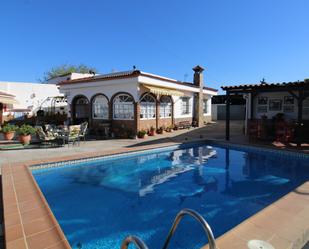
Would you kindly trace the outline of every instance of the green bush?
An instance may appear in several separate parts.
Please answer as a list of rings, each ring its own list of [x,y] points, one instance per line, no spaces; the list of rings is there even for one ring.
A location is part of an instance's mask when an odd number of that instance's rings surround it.
[[[17,133],[20,135],[21,135],[25,136],[34,134],[36,130],[35,128],[29,125],[23,124],[25,125],[23,125],[17,129]]]
[[[15,132],[18,128],[16,125],[6,124],[2,127],[1,132],[6,133],[8,133]]]
[[[145,136],[147,133],[147,131],[143,130],[138,131],[138,135],[137,133],[138,137],[140,137],[140,138]]]

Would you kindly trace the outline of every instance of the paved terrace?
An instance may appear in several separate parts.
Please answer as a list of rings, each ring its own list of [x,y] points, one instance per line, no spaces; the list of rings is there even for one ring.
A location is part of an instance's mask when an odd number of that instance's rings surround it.
[[[199,129],[183,130],[147,138],[143,140],[114,140],[92,141],[81,143],[80,147],[72,147],[24,150],[18,151],[1,151],[3,190],[6,249],[69,249],[70,247],[41,192],[28,169],[31,164],[72,159],[82,157],[96,156],[129,151],[141,150],[172,145],[186,141],[210,139],[224,140],[224,123],[219,122]],[[242,223],[219,238],[217,242],[220,249],[234,248],[247,249],[247,242],[252,239],[259,239],[268,241],[277,249],[301,249],[309,238],[309,181],[295,190]],[[246,144],[246,139],[242,135],[243,125],[239,122],[232,122],[232,141]]]
[[[62,157],[87,153],[91,153],[109,151],[115,151],[121,148],[136,147],[134,146],[149,145],[170,142],[175,142],[179,143],[185,141],[189,141],[205,139],[216,139],[222,140],[224,139],[225,123],[223,122],[216,123],[210,124],[202,128],[194,128],[175,131],[171,133],[165,133],[162,135],[157,135],[153,137],[148,137],[144,139],[122,139],[100,140],[87,141],[86,143],[82,142],[81,141],[80,146],[68,146],[56,148],[50,148],[28,149],[22,150],[0,151],[0,163],[11,163],[52,158]],[[231,123],[232,139],[239,142],[246,140],[242,134],[243,126],[243,121],[236,121]]]

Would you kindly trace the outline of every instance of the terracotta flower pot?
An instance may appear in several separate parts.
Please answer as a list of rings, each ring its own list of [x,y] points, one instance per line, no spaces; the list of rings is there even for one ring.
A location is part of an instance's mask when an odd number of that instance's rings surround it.
[[[7,133],[3,133],[5,141],[6,140],[12,140],[14,138],[15,134],[15,132],[5,132]]]
[[[31,139],[31,135],[19,135],[19,141],[24,145],[28,145],[30,143]]]
[[[150,130],[149,132],[149,136],[155,136],[155,130]]]

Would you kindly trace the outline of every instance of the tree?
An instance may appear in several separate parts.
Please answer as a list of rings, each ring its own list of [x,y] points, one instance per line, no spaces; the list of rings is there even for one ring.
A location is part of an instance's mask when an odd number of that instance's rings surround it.
[[[93,67],[89,67],[83,64],[77,65],[70,65],[64,64],[59,66],[51,68],[49,71],[45,72],[43,78],[39,81],[44,82],[45,82],[50,79],[71,73],[92,73],[96,73],[97,71],[97,69]]]

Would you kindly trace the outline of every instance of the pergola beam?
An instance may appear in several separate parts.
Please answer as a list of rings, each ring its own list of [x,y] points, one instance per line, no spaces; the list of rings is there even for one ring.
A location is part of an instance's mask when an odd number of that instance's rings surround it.
[[[238,93],[251,93],[270,92],[281,92],[298,91],[300,90],[309,91],[309,85],[307,86],[300,86],[280,87],[274,88],[276,87],[268,88],[247,88],[231,89],[227,89],[223,88],[223,90],[228,91],[231,93],[229,94]]]

